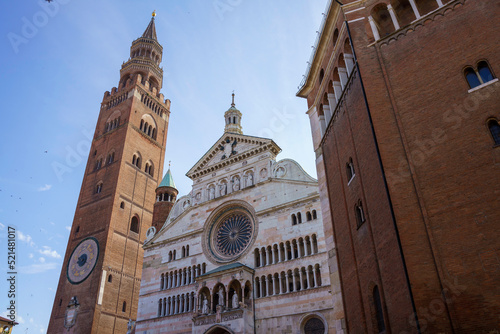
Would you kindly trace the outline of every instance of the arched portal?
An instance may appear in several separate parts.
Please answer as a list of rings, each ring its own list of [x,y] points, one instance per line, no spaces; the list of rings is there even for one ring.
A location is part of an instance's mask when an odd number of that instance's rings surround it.
[[[220,325],[214,325],[214,326],[208,329],[204,334],[234,334],[234,332],[224,326]]]

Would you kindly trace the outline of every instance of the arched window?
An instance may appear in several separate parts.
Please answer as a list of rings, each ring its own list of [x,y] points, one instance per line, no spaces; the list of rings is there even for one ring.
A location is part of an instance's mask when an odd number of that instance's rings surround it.
[[[365,221],[365,216],[361,201],[358,201],[358,203],[355,207],[355,211],[356,217],[357,225],[358,229]]]
[[[488,127],[489,129],[495,144],[496,145],[500,145],[500,125],[498,121],[493,119],[488,122]]]
[[[123,301],[122,310],[122,312],[126,312],[126,301]]]
[[[172,251],[170,251],[168,255],[168,260],[169,262],[172,261]]]
[[[110,164],[113,162],[114,162],[114,157],[115,153],[113,152],[108,155],[107,163]]]
[[[189,256],[189,245],[187,245],[186,248],[186,256]]]
[[[260,252],[258,248],[257,247],[254,251],[255,263],[255,267],[260,267]]]
[[[120,204],[120,209],[124,209],[125,205],[126,204],[122,201]]]
[[[477,63],[477,70],[472,67],[468,67],[464,70],[464,74],[469,85],[471,89],[491,81],[495,78],[487,62],[483,60]]]
[[[176,260],[176,250],[174,250],[173,253],[173,260]]]
[[[485,61],[480,61],[477,66],[477,71],[478,69],[479,76],[483,83],[489,82],[490,81],[494,79],[494,78],[490,69],[487,62]]]
[[[319,84],[321,84],[324,78],[324,69],[321,69],[319,76]]]
[[[312,217],[311,212],[307,211],[306,216],[307,221],[311,221],[312,219]]]
[[[349,183],[355,175],[354,165],[353,162],[352,158],[350,158],[348,163],[346,165],[347,177]]]
[[[474,88],[480,85],[481,83],[478,76],[472,67],[469,67],[465,69],[464,73],[470,88]]]
[[[184,245],[182,248],[182,257],[183,259],[186,255],[186,251]]]
[[[102,192],[103,183],[101,182],[99,182],[96,187],[95,192],[97,194]]]
[[[130,230],[133,232],[138,233],[139,233],[139,220],[136,215],[131,220]]]
[[[382,304],[378,287],[379,286],[375,286],[373,290],[373,300],[376,316],[377,325],[378,333],[386,332],[385,331],[385,323],[383,315],[383,311]]]
[[[292,214],[291,218],[292,216],[292,225],[297,225],[297,219],[295,214]]]
[[[307,334],[321,334],[325,333],[325,326],[322,320],[316,317],[315,317],[308,319],[304,325],[304,333]]]
[[[78,225],[75,231],[75,234],[79,232],[80,228]]]
[[[395,27],[388,10],[386,4],[379,4],[373,8],[372,13],[373,20],[375,21],[380,37],[382,38],[390,34],[395,31]]]
[[[111,283],[112,281],[112,277],[111,273],[108,277],[108,282]]]
[[[140,125],[140,129],[142,132],[144,124],[144,120],[141,120]]]
[[[60,307],[62,304],[62,299],[60,299],[59,304]]]
[[[332,43],[335,48],[335,46],[336,44],[338,39],[339,33],[337,28],[336,28],[333,35]]]
[[[297,218],[298,224],[301,224],[302,222],[301,214],[299,211],[297,214]]]
[[[317,214],[316,210],[312,210],[312,213],[313,219],[317,219]]]

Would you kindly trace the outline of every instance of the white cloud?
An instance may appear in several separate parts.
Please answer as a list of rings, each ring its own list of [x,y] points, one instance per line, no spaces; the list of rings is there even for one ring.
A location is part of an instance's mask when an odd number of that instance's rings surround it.
[[[55,269],[59,266],[58,265],[57,263],[46,263],[42,264],[33,264],[29,266],[22,266],[18,267],[18,272],[22,274],[37,274],[45,272],[51,270]]]
[[[18,317],[16,313],[16,321],[20,324],[24,324],[25,322],[25,321],[19,314]]]
[[[1,223],[0,224],[0,231],[3,231],[5,229],[5,225]]]
[[[60,257],[61,259],[61,255],[56,252],[58,251],[53,250],[48,246],[42,246],[43,250],[39,250],[39,253],[43,255],[59,259]]]
[[[43,327],[41,330],[40,328],[40,333],[44,334],[45,333],[46,333],[45,329]]]
[[[56,224],[54,222],[50,222],[50,224],[54,226]]]
[[[31,260],[34,256],[34,254],[33,253],[29,253],[29,255],[28,255]]]
[[[17,230],[17,233],[18,239],[22,241],[27,243],[29,246],[34,247],[35,245],[31,236],[23,233],[19,230]]]
[[[45,263],[46,260],[44,259],[46,258],[40,257],[39,260],[40,263]]]
[[[70,233],[71,229],[71,226],[65,226],[65,227]]]
[[[46,184],[44,185],[46,186],[39,187],[38,190],[40,192],[47,191],[51,189],[52,187],[52,185]]]

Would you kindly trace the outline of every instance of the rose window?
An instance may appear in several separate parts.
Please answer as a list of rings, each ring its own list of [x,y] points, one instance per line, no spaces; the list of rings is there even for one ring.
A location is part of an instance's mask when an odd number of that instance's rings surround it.
[[[208,259],[214,263],[220,264],[235,261],[246,254],[250,249],[258,233],[258,226],[255,220],[255,214],[252,207],[246,203],[241,201],[230,201],[229,203],[213,211],[211,215],[206,222],[204,234],[202,238],[202,247]]]
[[[216,251],[223,256],[231,257],[239,255],[248,245],[252,236],[252,224],[247,216],[239,214],[235,214],[228,217],[221,222],[216,230],[215,241]]]

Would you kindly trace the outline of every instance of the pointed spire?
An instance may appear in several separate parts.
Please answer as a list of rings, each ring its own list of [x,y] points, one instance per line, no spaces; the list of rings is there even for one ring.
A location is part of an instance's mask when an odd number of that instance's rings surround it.
[[[243,134],[241,124],[241,119],[242,115],[240,111],[235,107],[234,97],[235,97],[234,91],[233,89],[232,96],[232,100],[231,107],[226,111],[224,116],[225,118],[225,132]]]
[[[169,168],[158,188],[163,187],[170,187],[176,189],[176,187],[171,173],[170,166],[170,162],[169,164]]]
[[[153,39],[157,41],[157,37],[156,33],[155,22],[154,20],[156,15],[156,11],[155,10],[152,14],[152,17],[150,22],[143,34],[142,37],[144,38]]]

